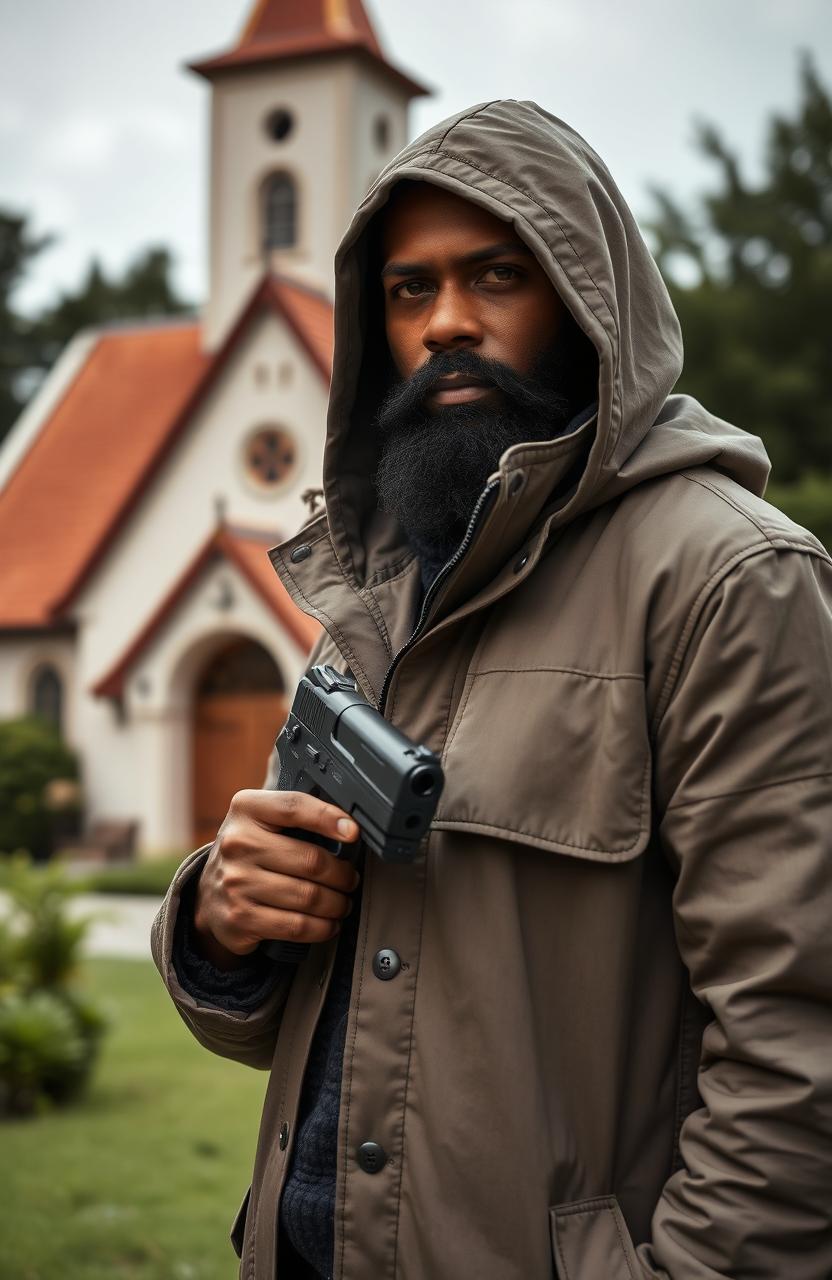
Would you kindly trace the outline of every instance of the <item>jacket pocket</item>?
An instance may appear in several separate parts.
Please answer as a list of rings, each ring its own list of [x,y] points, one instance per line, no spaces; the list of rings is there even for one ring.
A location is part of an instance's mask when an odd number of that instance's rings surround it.
[[[251,1187],[249,1187],[233,1221],[230,1232],[230,1239],[235,1252],[238,1258],[242,1257],[245,1229],[247,1216],[251,1193]]]
[[[632,860],[644,851],[650,834],[650,750],[643,679],[631,674],[616,675],[554,667],[525,669],[476,670],[470,673],[442,756],[446,780],[433,825],[438,829],[470,831],[578,858],[612,863]]]
[[[616,1198],[609,1195],[550,1208],[550,1226],[552,1247],[558,1280],[637,1280],[642,1274],[628,1230]]]

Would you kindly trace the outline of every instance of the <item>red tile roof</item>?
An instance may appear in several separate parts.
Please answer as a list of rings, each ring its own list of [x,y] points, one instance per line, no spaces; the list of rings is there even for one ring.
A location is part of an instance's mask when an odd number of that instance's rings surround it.
[[[429,90],[388,62],[385,57],[361,0],[258,0],[235,46],[224,53],[189,64],[192,70],[210,79],[215,74],[230,69],[305,56],[323,55],[341,52],[355,52],[370,58],[412,96],[425,95]]]
[[[237,567],[293,639],[302,653],[309,653],[320,632],[320,625],[297,608],[274,570],[268,557],[268,550],[281,540],[278,534],[220,526],[212,535],[188,568],[164,598],[148,621],[112,668],[91,690],[96,697],[122,697],[126,679],[133,665],[205,570],[218,558],[224,558]]]
[[[201,352],[199,326],[193,323],[103,331],[78,374],[46,421],[0,495],[0,543],[7,553],[0,561],[0,629],[53,626],[97,566],[190,421],[256,314],[268,307],[284,317],[326,382],[330,377],[332,352],[332,305],[325,297],[282,277],[264,277],[220,349],[211,356]]]
[[[200,351],[199,326],[192,323],[103,332],[87,359],[0,493],[0,544],[5,550],[0,562],[0,627],[47,626],[52,620],[52,606],[72,585],[80,567],[99,543],[131,495],[138,477],[164,442],[180,410],[204,374],[209,361]]]
[[[256,308],[265,301],[270,302],[279,313],[283,315],[327,382],[331,375],[334,337],[332,303],[327,297],[284,277],[273,275],[265,280],[262,286],[262,294],[256,293],[252,301]]]

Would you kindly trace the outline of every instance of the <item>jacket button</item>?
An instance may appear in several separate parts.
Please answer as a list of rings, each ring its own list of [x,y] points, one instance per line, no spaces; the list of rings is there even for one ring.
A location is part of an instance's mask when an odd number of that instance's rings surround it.
[[[526,565],[529,559],[529,554],[524,552],[515,563],[513,568],[515,573],[519,573]]]
[[[377,952],[372,961],[373,972],[378,979],[385,981],[395,978],[401,968],[401,961],[397,951],[390,949],[384,949]]]
[[[293,563],[298,563],[304,560],[310,556],[312,552],[311,546],[307,544],[303,544],[293,549],[293,550],[290,554],[290,558]]]
[[[386,1163],[387,1155],[383,1148],[375,1142],[365,1142],[359,1147],[357,1155],[359,1165],[366,1172],[372,1174],[379,1173]]]
[[[288,1144],[289,1134],[289,1126],[285,1121],[281,1126],[279,1133],[279,1146],[280,1150],[285,1150]]]

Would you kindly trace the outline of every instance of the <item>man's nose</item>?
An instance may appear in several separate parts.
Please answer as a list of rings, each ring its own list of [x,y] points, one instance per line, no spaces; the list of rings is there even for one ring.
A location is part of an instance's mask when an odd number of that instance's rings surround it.
[[[463,289],[445,285],[437,291],[422,337],[423,344],[431,353],[478,346],[483,338],[482,328],[473,301]]]

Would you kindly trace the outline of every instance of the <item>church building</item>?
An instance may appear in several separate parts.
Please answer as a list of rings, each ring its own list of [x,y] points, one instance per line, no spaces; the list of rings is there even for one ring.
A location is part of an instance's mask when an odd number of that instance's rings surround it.
[[[81,758],[85,821],[136,823],[141,853],[190,847],[213,838],[235,790],[263,784],[266,761],[319,626],[295,608],[271,567],[266,551],[296,530],[309,513],[303,495],[320,487],[332,338],[332,266],[335,250],[354,210],[382,167],[406,144],[408,102],[426,89],[387,61],[361,0],[258,0],[234,48],[190,65],[208,83],[211,96],[208,295],[198,321],[176,319],[107,325],[78,333],[0,447],[0,720],[35,713],[52,721]]]

